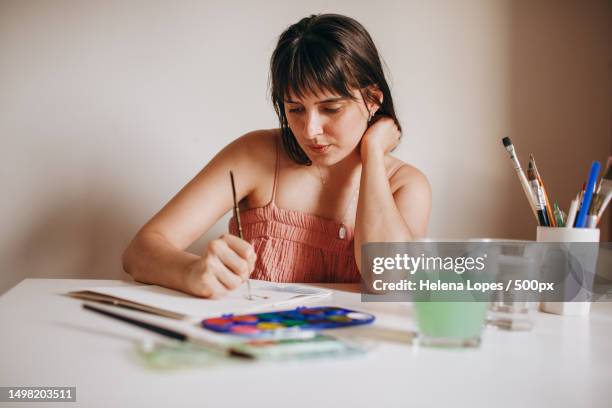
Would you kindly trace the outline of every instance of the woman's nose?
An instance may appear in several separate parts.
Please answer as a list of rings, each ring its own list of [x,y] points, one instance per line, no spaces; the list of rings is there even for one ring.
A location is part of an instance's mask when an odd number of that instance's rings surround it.
[[[315,111],[311,111],[310,113],[307,113],[305,123],[305,136],[310,139],[314,138],[319,135],[323,133],[322,130],[322,119],[319,114]]]

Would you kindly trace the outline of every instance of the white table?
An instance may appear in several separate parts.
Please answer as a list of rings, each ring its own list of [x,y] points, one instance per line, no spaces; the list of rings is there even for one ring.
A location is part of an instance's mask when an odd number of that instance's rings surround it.
[[[380,344],[366,355],[352,358],[282,362],[245,362],[167,372],[151,370],[138,361],[134,349],[134,341],[158,336],[137,328],[82,310],[79,301],[58,295],[81,287],[123,285],[121,281],[95,280],[26,279],[0,298],[0,386],[77,386],[77,403],[53,403],[54,407],[61,406],[114,407],[118,406],[271,407],[281,406],[302,407],[332,406],[345,407],[424,407],[428,406],[511,407],[612,407],[612,303],[595,303],[588,318],[561,316],[537,313],[535,328],[530,332],[504,332],[489,327],[485,331],[483,343],[479,349],[449,350],[420,348],[409,344],[410,330],[413,326],[410,305],[405,303],[361,303],[356,285],[324,285],[334,289],[334,297],[321,302],[373,312],[378,318],[368,331]],[[12,405],[0,402],[0,407]],[[28,405],[15,403],[20,408]]]

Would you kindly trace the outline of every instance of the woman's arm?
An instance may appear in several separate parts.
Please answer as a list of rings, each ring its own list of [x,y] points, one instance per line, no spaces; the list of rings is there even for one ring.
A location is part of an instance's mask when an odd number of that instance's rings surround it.
[[[407,165],[402,165],[388,181],[385,165],[385,155],[398,144],[400,133],[392,119],[382,118],[368,128],[361,141],[362,170],[355,228],[355,259],[361,272],[361,245],[370,242],[404,242],[425,236],[431,207],[431,189],[425,176],[419,170]]]
[[[229,170],[233,171],[236,182],[237,201],[247,197],[258,185],[258,180],[266,179],[267,166],[274,161],[274,142],[269,133],[261,131],[248,134],[238,139],[226,147],[149,221],[139,231],[123,254],[123,268],[138,281],[165,286],[203,297],[218,296],[240,285],[254,268],[255,254],[250,244],[234,236],[226,235],[210,242],[201,256],[186,252],[186,248],[220,219],[233,205]]]

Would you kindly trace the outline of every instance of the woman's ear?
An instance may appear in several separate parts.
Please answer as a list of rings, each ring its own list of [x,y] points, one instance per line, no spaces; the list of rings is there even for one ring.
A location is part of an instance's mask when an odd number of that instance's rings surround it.
[[[369,85],[365,91],[366,101],[365,101],[369,111],[374,113],[379,109],[382,104],[384,96],[381,90],[375,85]]]

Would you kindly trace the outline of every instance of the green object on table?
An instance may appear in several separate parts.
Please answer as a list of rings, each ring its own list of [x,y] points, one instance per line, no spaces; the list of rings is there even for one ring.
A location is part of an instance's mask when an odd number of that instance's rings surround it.
[[[169,341],[156,342],[152,341],[144,341],[136,344],[136,352],[148,366],[154,369],[163,369],[167,370],[180,369],[191,367],[213,366],[224,359],[210,350],[187,342]]]
[[[419,336],[417,340],[418,344],[426,346],[453,347],[476,347],[480,345],[481,337],[491,296],[490,292],[484,292],[476,290],[468,290],[469,285],[492,283],[491,276],[493,268],[488,271],[478,271],[461,274],[449,271],[418,272],[412,276],[419,288],[419,281],[427,281],[439,283],[435,290],[421,289],[413,292],[413,303]],[[457,290],[445,290],[439,285],[456,285]]]
[[[480,337],[485,321],[488,303],[484,302],[449,302],[432,301],[428,302],[414,302],[414,308],[420,337],[419,343],[424,345],[441,346],[477,346],[480,342]]]

